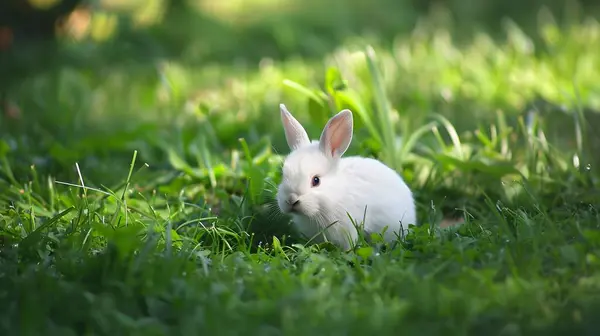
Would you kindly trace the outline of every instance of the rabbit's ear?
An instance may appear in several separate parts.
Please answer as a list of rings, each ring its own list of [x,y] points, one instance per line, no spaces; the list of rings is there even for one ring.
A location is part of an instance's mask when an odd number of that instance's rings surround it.
[[[319,145],[321,150],[327,157],[334,158],[339,158],[345,153],[351,143],[353,130],[353,118],[352,113],[349,109],[344,109],[329,120],[325,126],[322,132]]]
[[[286,140],[289,147],[292,151],[300,147],[310,143],[309,137],[304,129],[300,123],[293,117],[284,104],[280,104],[280,108],[282,123],[284,128]]]

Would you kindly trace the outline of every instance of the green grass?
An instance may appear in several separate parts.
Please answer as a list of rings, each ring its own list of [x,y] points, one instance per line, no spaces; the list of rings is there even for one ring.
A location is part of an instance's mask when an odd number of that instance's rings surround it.
[[[592,19],[563,29],[549,20],[540,23],[540,40],[535,43],[515,26],[506,24],[506,40],[496,41],[481,33],[468,43],[455,43],[450,32],[424,20],[409,37],[397,39],[391,47],[364,39],[352,39],[321,60],[263,60],[257,70],[243,65],[194,65],[176,62],[89,71],[66,66],[26,78],[8,94],[22,111],[21,119],[4,118],[0,127],[0,331],[2,335],[80,334],[117,335],[225,334],[296,335],[434,334],[455,335],[491,333],[495,335],[593,334],[600,302],[600,238],[598,137],[594,135],[600,102],[600,25]],[[277,110],[283,101],[316,138],[328,117],[344,107],[355,111],[355,136],[349,153],[377,157],[401,171],[417,198],[420,226],[396,247],[363,242],[352,251],[341,251],[330,245],[308,245],[289,228],[288,219],[277,212],[274,200],[282,158],[287,152]],[[444,215],[465,216],[465,225],[442,231],[438,226]]]

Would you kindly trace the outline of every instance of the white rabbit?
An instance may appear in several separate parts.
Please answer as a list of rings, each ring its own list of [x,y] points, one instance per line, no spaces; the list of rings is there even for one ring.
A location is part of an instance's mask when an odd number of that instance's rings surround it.
[[[326,124],[318,141],[311,141],[303,127],[291,114],[282,103],[280,109],[286,139],[291,152],[284,161],[282,171],[282,181],[278,189],[277,200],[281,213],[290,214],[298,231],[317,242],[323,242],[321,231],[327,240],[347,250],[357,242],[358,234],[355,225],[362,226],[366,233],[381,233],[387,227],[383,236],[386,241],[390,242],[407,233],[408,224],[416,224],[415,207],[412,192],[401,177],[393,170],[381,162],[374,159],[355,156],[351,157],[341,158],[350,145],[353,131],[353,119],[352,112],[346,109],[333,116]]]

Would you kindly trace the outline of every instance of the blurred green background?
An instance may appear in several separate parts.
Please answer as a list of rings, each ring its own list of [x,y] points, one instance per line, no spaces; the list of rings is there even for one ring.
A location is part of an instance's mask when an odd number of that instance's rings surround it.
[[[300,56],[305,58],[318,59],[350,39],[360,36],[388,44],[396,38],[406,37],[424,16],[434,14],[431,24],[442,26],[454,33],[458,39],[468,39],[477,33],[486,33],[501,39],[505,34],[502,28],[508,18],[513,21],[527,34],[537,40],[540,9],[549,11],[562,27],[577,22],[584,16],[595,16],[600,10],[600,4],[591,0],[539,0],[535,1],[457,0],[436,1],[430,0],[305,0],[225,0],[6,0],[3,4],[0,24],[13,28],[14,44],[5,67],[35,68],[53,61],[88,67],[94,64],[115,65],[132,62],[139,64],[161,58],[177,59],[188,64],[247,62],[249,66],[256,66],[262,58],[284,59]],[[23,44],[31,48],[31,41],[42,35],[51,33],[52,27],[62,43],[76,42],[77,46],[56,56],[48,50],[51,46],[43,45],[44,51],[37,57],[18,53]],[[12,79],[9,73],[3,71],[2,82]]]
[[[327,58],[342,50],[357,50],[368,43],[387,50],[401,44],[448,35],[452,42],[441,41],[431,51],[444,59],[448,42],[455,48],[468,45],[489,38],[521,45],[515,48],[527,48],[527,43],[533,43],[535,53],[547,53],[553,29],[542,31],[542,25],[552,22],[554,29],[567,32],[573,24],[580,38],[594,37],[593,27],[582,28],[578,25],[599,13],[600,5],[594,1],[568,1],[550,0],[528,1],[457,0],[439,1],[395,0],[249,0],[245,1],[187,0],[7,0],[0,11],[1,52],[0,87],[5,112],[0,126],[4,136],[30,135],[35,148],[21,145],[43,156],[49,152],[66,163],[86,157],[84,142],[118,133],[131,140],[142,135],[132,130],[148,121],[145,126],[168,129],[178,119],[182,127],[198,125],[180,120],[184,109],[206,114],[207,110],[221,110],[229,127],[217,127],[220,140],[231,146],[237,137],[272,132],[276,148],[281,149],[281,131],[257,122],[265,112],[272,113],[281,99],[275,98],[281,88],[273,71],[267,74],[275,61],[286,77],[321,86]],[[421,88],[410,94],[412,78],[402,78],[389,91],[393,103],[402,103],[405,109],[435,110],[446,115],[457,112],[439,110],[439,106],[428,106],[440,100],[438,95],[431,103]],[[551,100],[558,104],[565,103],[564,98],[550,97],[536,89],[508,102],[492,95],[494,107],[482,106],[465,96],[464,108],[479,110],[505,108],[521,114],[531,102]],[[248,88],[262,93],[271,92],[267,107],[248,92]],[[111,88],[104,98],[91,98],[93,90],[105,85]],[[166,78],[170,78],[170,98],[160,98],[156,90],[164,90]],[[114,154],[122,150],[129,155],[129,148],[121,148],[128,141],[114,141]],[[466,119],[457,125],[460,130],[472,127],[474,119]],[[421,77],[420,70],[408,69],[405,76]],[[235,85],[245,88],[246,97],[235,94]],[[18,113],[23,115],[20,121],[6,117]],[[154,158],[150,152],[142,150],[142,157]],[[231,119],[235,114],[240,122],[232,126]],[[599,104],[595,100],[585,104],[593,108]],[[232,95],[219,95],[227,87]],[[111,151],[111,142],[107,142],[104,151]],[[94,154],[101,156],[103,149]]]
[[[239,59],[255,63],[265,57],[281,59],[296,56],[320,58],[348,39],[359,35],[387,42],[411,32],[423,16],[438,12],[435,22],[457,33],[463,38],[468,38],[478,31],[500,38],[504,36],[503,24],[506,19],[511,19],[529,35],[536,36],[540,9],[546,9],[563,25],[575,23],[585,15],[594,17],[600,10],[600,4],[591,0],[539,0],[535,1],[457,0],[436,1],[430,0],[336,0],[326,1],[268,0],[230,1],[197,0],[7,0],[3,6],[9,7],[0,18],[4,25],[14,26],[16,35],[33,31],[28,25],[35,25],[33,8],[59,19],[57,30],[81,42],[121,42],[121,48],[134,48],[120,54],[111,43],[105,46],[115,58],[110,61],[135,57],[137,61],[159,57],[174,57],[192,63],[214,62],[229,63]],[[11,11],[23,13],[25,5],[10,5],[10,3],[30,3],[29,14],[12,15]],[[43,15],[36,13],[38,19]]]

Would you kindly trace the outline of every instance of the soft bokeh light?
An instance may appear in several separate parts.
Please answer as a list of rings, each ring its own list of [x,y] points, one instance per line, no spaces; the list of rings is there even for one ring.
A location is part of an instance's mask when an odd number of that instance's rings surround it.
[[[292,11],[301,6],[300,2],[292,0],[230,0],[226,1],[212,0],[188,0],[192,7],[216,18],[232,23],[240,24],[264,20],[264,18]]]
[[[80,7],[76,9],[60,22],[57,29],[61,36],[65,36],[74,40],[78,41],[83,39],[89,35],[91,26],[92,18],[93,13],[89,9],[85,7]]]
[[[132,18],[137,28],[138,27],[145,27],[153,25],[162,22],[167,4],[166,0],[146,0],[142,5],[133,10],[132,14]]]
[[[43,9],[49,9],[59,4],[62,0],[25,0],[28,1],[34,8]],[[10,0],[3,0],[6,1],[12,1]]]
[[[7,50],[11,45],[13,41],[13,32],[11,28],[7,27],[0,27],[0,51],[5,50]]]
[[[118,20],[117,15],[109,12],[102,12],[98,11],[93,13],[91,20],[90,35],[94,40],[101,42],[107,40],[116,33],[118,26]]]

